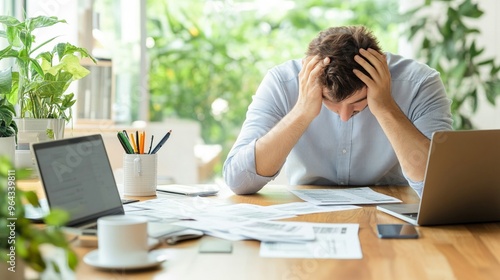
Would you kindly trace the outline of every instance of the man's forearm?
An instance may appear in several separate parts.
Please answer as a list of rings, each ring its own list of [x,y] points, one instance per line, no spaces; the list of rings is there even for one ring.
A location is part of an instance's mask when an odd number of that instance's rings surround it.
[[[404,172],[412,181],[423,181],[426,167],[428,154],[430,146],[430,140],[416,128],[400,109],[395,102],[393,104],[381,112],[374,114],[389,140],[394,150]]]
[[[297,110],[294,109],[279,122],[265,135],[256,141],[255,154],[256,170],[258,175],[265,176],[273,176],[281,168],[290,152],[307,128],[311,121]]]

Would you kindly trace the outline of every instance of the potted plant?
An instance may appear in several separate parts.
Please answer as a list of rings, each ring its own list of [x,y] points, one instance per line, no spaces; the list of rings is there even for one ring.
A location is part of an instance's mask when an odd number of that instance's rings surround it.
[[[15,112],[14,106],[7,100],[6,96],[11,90],[11,79],[7,76],[11,74],[6,71],[0,71],[0,77],[6,76],[5,81],[6,79],[7,83],[0,83],[0,156],[4,155],[13,161],[15,157],[16,136],[18,131],[17,125],[13,118],[14,118]]]
[[[68,213],[61,210],[53,210],[44,218],[45,226],[35,225],[25,217],[26,202],[36,207],[40,207],[39,201],[35,192],[22,190],[16,185],[18,179],[27,178],[29,170],[16,170],[12,167],[12,163],[5,157],[0,156],[0,279],[24,279],[23,265],[28,267],[47,276],[46,278],[55,278],[54,273],[58,274],[63,277],[72,274],[78,263],[78,259],[69,242],[60,227],[68,220]],[[64,251],[66,258],[62,260],[51,257],[48,253],[51,246]]]
[[[89,74],[88,70],[80,64],[81,59],[88,58],[96,62],[86,49],[75,46],[69,43],[58,43],[49,51],[40,52],[41,47],[47,47],[57,36],[35,45],[36,30],[67,22],[56,17],[38,16],[20,21],[12,16],[0,16],[0,21],[6,29],[0,32],[0,37],[4,37],[8,43],[7,47],[0,51],[0,58],[13,58],[17,71],[11,69],[12,90],[8,96],[9,102],[20,105],[18,115],[20,119],[17,123],[20,133],[25,130],[27,119],[48,120],[48,125],[41,124],[35,120],[35,128],[39,129],[42,125],[43,130],[30,139],[24,139],[21,134],[18,139],[20,144],[26,140],[30,143],[37,141],[63,137],[65,122],[72,118],[71,108],[76,101],[73,93],[65,93],[72,82],[82,78]],[[10,75],[5,75],[0,78],[5,79]]]
[[[15,113],[14,106],[8,102],[6,98],[0,94],[0,156],[7,156],[12,162],[15,157],[16,135],[18,130],[16,123],[13,119]]]

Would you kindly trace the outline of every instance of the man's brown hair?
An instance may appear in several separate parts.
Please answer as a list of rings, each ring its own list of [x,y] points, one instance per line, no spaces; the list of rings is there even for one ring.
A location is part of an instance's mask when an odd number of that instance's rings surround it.
[[[354,92],[362,89],[366,85],[353,73],[353,69],[358,69],[370,77],[368,73],[354,60],[354,56],[359,53],[360,48],[366,49],[371,48],[381,53],[378,41],[371,31],[362,26],[343,26],[341,27],[333,27],[320,32],[318,36],[310,42],[306,55],[311,56],[317,55],[322,59],[329,57],[331,62],[324,68],[324,74],[320,76],[319,81],[322,86],[327,88],[331,97],[337,101],[341,101],[351,96]]]

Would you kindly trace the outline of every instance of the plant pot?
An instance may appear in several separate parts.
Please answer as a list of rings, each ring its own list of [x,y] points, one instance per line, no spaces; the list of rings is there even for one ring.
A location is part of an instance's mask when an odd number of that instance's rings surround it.
[[[16,161],[16,167],[31,168],[34,172],[31,173],[33,177],[37,177],[37,170],[36,161],[33,153],[31,147],[32,144],[42,142],[61,139],[64,137],[65,121],[64,119],[45,119],[23,118],[14,119],[18,127],[16,157],[18,160],[18,164]],[[31,167],[26,165],[30,163],[32,163]]]
[[[12,162],[16,161],[15,160],[15,151],[16,147],[15,136],[11,136],[7,137],[0,137],[0,156],[7,156],[7,158]]]
[[[28,149],[30,144],[41,142],[60,139],[64,138],[65,120],[61,119],[44,119],[23,118],[15,119],[18,128],[18,149]]]

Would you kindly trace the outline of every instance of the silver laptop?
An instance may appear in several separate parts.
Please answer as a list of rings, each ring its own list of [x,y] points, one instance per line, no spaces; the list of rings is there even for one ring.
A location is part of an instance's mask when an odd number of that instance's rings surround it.
[[[491,222],[500,221],[500,130],[470,130],[466,131],[447,131],[435,132],[432,137],[424,182],[424,188],[421,199],[420,204],[381,205],[377,209],[415,225],[425,226],[451,224]]]
[[[38,166],[41,181],[43,185],[49,209],[60,208],[70,213],[70,219],[67,224],[68,227],[80,229],[94,228],[99,217],[110,215],[124,214],[124,210],[101,135],[91,135],[80,137],[70,138],[33,144],[33,150]]]

